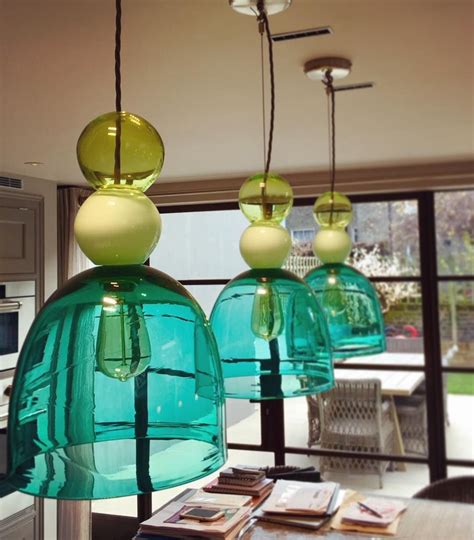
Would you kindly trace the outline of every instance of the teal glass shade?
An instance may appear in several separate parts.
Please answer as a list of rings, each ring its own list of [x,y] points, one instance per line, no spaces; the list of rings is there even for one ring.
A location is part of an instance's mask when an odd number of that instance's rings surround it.
[[[176,486],[207,475],[223,465],[226,458],[222,373],[215,341],[206,318],[197,303],[180,284],[161,272],[145,266],[95,267],[74,277],[52,296],[39,313],[27,337],[20,355],[10,402],[8,439],[9,459],[8,482],[18,490],[34,495],[62,499],[97,499],[139,494]]]
[[[376,290],[368,279],[360,272],[345,264],[325,264],[306,274],[305,280],[314,292],[326,315],[335,359],[382,353],[386,350],[386,345],[383,316]]]
[[[328,391],[334,383],[329,335],[325,319],[310,288],[294,274],[281,269],[261,270],[254,269],[240,274],[223,289],[214,306],[210,320],[218,346],[223,369],[225,393],[226,397],[258,400],[294,397]]]

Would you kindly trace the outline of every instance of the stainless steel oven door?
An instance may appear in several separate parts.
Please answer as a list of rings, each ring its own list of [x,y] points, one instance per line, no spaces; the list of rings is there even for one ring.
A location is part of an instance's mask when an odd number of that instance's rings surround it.
[[[29,329],[35,317],[35,297],[20,297],[12,298],[0,299],[0,371],[10,370],[15,368],[18,360],[19,352]]]

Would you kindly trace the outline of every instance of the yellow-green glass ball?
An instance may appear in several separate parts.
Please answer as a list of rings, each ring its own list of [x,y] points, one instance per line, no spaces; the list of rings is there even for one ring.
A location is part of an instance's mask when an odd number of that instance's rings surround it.
[[[344,229],[352,221],[352,206],[350,200],[343,194],[336,192],[327,192],[318,197],[313,208],[313,212],[316,222],[322,227],[330,227]]]
[[[278,223],[282,221],[289,213],[293,204],[293,191],[288,181],[281,176],[270,173],[267,176],[263,173],[254,176],[246,180],[241,187],[239,194],[239,205],[241,210],[251,223],[263,220]]]
[[[128,188],[133,187],[144,192],[157,180],[162,168],[165,154],[163,142],[157,130],[146,120],[132,113],[122,111],[104,114],[91,121],[82,132],[77,143],[77,158],[81,169],[88,182],[96,189],[111,187],[118,188]]]
[[[110,188],[98,190],[88,197],[81,207],[76,217],[74,227],[75,236],[80,248],[91,261],[98,265],[127,265],[144,263],[156,246],[161,233],[161,219],[157,208],[147,196],[137,189],[115,189]]]

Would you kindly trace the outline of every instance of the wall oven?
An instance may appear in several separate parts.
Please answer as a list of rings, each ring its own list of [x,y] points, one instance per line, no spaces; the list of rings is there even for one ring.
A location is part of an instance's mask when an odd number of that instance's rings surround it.
[[[15,282],[0,282],[0,372],[14,369],[17,363],[19,352],[28,331],[34,319],[36,310],[35,297],[35,281],[17,281]]]

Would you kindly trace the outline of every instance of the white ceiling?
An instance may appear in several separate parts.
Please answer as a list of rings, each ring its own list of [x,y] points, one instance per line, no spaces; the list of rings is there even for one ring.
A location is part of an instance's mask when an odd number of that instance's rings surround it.
[[[270,19],[273,33],[329,25],[335,34],[275,44],[277,88],[277,116],[273,168],[281,172],[325,169],[328,160],[326,99],[321,84],[308,81],[302,71],[303,63],[314,56],[343,55],[353,60],[353,71],[347,82],[376,81],[375,89],[337,94],[338,163],[340,167],[433,162],[470,158],[473,150],[473,92],[472,1],[451,0],[295,0],[289,10]],[[123,107],[148,119],[158,128],[167,146],[163,180],[228,176],[251,173],[261,168],[262,154],[259,39],[254,19],[234,13],[224,0],[123,0]],[[1,106],[0,170],[10,174],[35,176],[66,183],[83,182],[75,157],[75,143],[82,129],[93,117],[114,109],[113,50],[114,0],[0,0]],[[33,169],[23,162],[37,160],[45,164]]]

